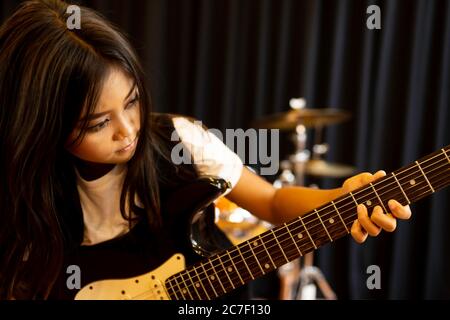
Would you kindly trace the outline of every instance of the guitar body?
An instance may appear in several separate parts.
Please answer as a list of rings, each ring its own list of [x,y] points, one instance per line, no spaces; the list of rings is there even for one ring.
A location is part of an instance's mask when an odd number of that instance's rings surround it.
[[[135,277],[124,279],[102,280],[91,283],[80,290],[75,297],[75,300],[170,300],[165,288],[164,283],[167,278],[185,269],[185,260],[182,254],[175,254],[158,268],[146,274]]]

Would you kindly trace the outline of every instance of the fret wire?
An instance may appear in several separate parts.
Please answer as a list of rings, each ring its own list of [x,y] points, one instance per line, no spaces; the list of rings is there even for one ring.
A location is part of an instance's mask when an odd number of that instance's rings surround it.
[[[188,300],[187,299],[184,294],[180,285],[179,281],[177,281],[179,280],[175,281],[184,300]],[[173,279],[175,280],[175,278]]]
[[[304,228],[304,230],[305,230],[313,245],[315,249],[317,249],[316,245],[313,240],[306,227],[301,217],[299,216],[298,218],[301,222]]]
[[[450,159],[447,154],[445,150],[443,148],[440,150],[442,150],[450,165]]]
[[[446,164],[448,163],[444,160],[445,164],[440,166],[441,167],[435,167],[433,171],[432,169],[428,174],[430,177],[430,182],[433,182],[433,184],[436,184],[436,181],[443,181],[443,180],[439,178],[443,177],[444,178],[444,182],[447,178],[446,174],[450,173],[450,164]],[[438,187],[433,187],[433,188],[435,192],[441,190],[439,189],[445,187],[445,185],[442,185]],[[435,175],[432,174],[435,173]]]
[[[261,235],[258,236],[265,250],[266,251],[269,258],[274,268],[276,268],[276,266],[272,259],[272,258],[264,243],[264,242],[261,237]]]
[[[330,237],[323,237],[322,238],[325,243],[329,243],[332,242],[330,239],[330,238],[334,240],[333,241],[343,236],[347,234],[347,228],[343,227],[341,223],[337,223],[337,219],[336,217],[336,221],[332,223],[328,229],[328,230]],[[324,224],[326,220],[323,219]],[[323,234],[323,233],[321,230],[320,232]],[[311,235],[314,236],[316,235]]]
[[[426,190],[427,189],[428,191],[427,191],[420,193],[415,194],[415,196],[418,196],[418,199],[421,199],[423,195],[424,196],[429,195],[429,187],[427,186]],[[445,183],[444,186],[449,184]]]
[[[248,240],[247,243],[258,265],[261,270],[262,274],[265,275],[265,273],[261,265],[257,256],[254,251],[250,242],[250,240]]]
[[[303,255],[296,242],[295,239],[290,231],[288,226],[287,223],[284,223],[284,225],[288,232],[295,246],[299,252],[300,256],[304,256]]]
[[[381,199],[372,183],[370,183],[370,185],[374,191],[375,194],[384,210],[385,214],[389,213],[388,212],[388,209],[387,211]]]
[[[400,189],[407,201],[408,205],[412,203],[411,202],[407,196],[403,188],[397,178],[394,172],[392,172],[392,175],[396,181],[400,188]]]
[[[282,247],[281,246],[277,238],[277,237],[274,232],[272,228],[270,231],[271,231],[281,251],[281,252],[283,255],[287,263],[288,261],[289,263],[289,260],[285,254]]]
[[[226,268],[225,267],[225,266],[220,258],[220,255],[218,255],[218,258],[222,266],[224,271],[228,278],[231,285],[232,285],[233,289],[235,289],[235,288],[234,284],[229,275]]]
[[[186,272],[182,272],[181,275],[183,281],[185,285],[185,289],[189,295],[191,299],[191,300],[195,300],[194,299],[190,291],[190,289],[188,289],[188,286],[184,278],[183,274],[186,274]],[[192,282],[193,284],[192,279],[189,279],[191,280],[191,284]],[[190,278],[189,274],[188,277]]]
[[[199,264],[201,265],[207,279],[214,293],[215,297],[218,297],[219,296],[216,291],[210,279],[210,275],[209,277],[208,274],[205,269],[203,263]]]
[[[212,262],[212,260],[207,261],[209,262],[217,280],[222,288],[222,289],[225,295],[226,291],[227,292],[224,287],[220,278]]]
[[[421,190],[424,188],[428,189],[431,192],[429,185],[426,180],[423,176],[419,171],[416,172],[419,172],[419,176],[417,176],[412,179],[407,183],[405,182],[404,186],[407,193],[411,202],[415,202],[417,200],[414,198],[417,191],[417,190]]]
[[[171,279],[170,277],[166,279],[165,280],[163,284],[163,286],[166,292],[171,299],[171,290],[174,291],[171,283]],[[171,300],[173,300],[172,298]]]
[[[179,289],[182,295],[184,300],[188,300],[189,298],[186,293],[188,293],[187,290],[187,283],[186,283],[182,274],[183,273],[186,271],[183,271],[178,274],[178,276],[177,283]],[[183,290],[183,286],[181,285],[184,285],[184,293]],[[181,279],[181,282],[179,281],[178,280],[179,279]],[[190,299],[193,300],[192,296]],[[186,297],[185,295],[186,294]]]
[[[344,221],[345,228],[344,226],[343,228],[341,223],[335,223],[329,228],[330,234],[335,240],[340,238],[348,234],[347,229],[348,229]]]
[[[349,192],[349,193],[356,205],[357,208],[358,204],[358,203],[355,198],[352,192]],[[365,191],[367,188],[362,190],[360,191]]]
[[[342,230],[344,232],[346,232],[347,228],[344,230],[340,224],[336,224],[333,228],[333,230],[336,229],[337,231]],[[318,233],[312,233],[311,236],[314,236]],[[349,210],[345,213],[349,212],[353,212],[353,210]],[[325,234],[321,231],[317,232],[323,234]],[[324,239],[327,239],[327,236],[325,235]],[[316,225],[314,226],[319,226],[320,224],[320,223]],[[344,219],[344,223],[345,225],[345,221]],[[301,228],[302,230],[304,229],[302,228]],[[319,230],[318,228],[317,230]]]
[[[168,285],[167,291],[170,298],[171,296],[170,289],[174,295],[176,300],[180,300],[177,294],[177,292],[173,286],[172,283],[172,278],[169,282],[169,287]]]
[[[255,279],[250,269],[247,264],[246,260],[242,254],[242,252],[241,252],[239,247],[240,247],[239,245],[237,246],[236,247],[246,267],[248,271],[250,276],[252,279],[253,280]]]
[[[413,202],[415,202],[421,199],[422,196],[427,192],[429,193],[427,194],[432,194],[428,184],[424,182],[423,187],[419,188],[416,187],[416,188],[412,190],[410,197],[411,197]],[[424,190],[428,190],[423,192],[420,192]],[[419,198],[416,197],[419,196]]]
[[[340,237],[335,235],[340,235],[343,231],[346,235],[347,233],[347,229],[345,224],[341,224],[342,221],[338,223],[338,218],[339,216],[335,210],[335,209],[329,206],[327,207],[330,210],[321,215],[323,222],[326,226],[331,238],[334,241]]]
[[[317,210],[315,208],[314,210],[319,218],[319,219],[331,242],[333,242],[333,240],[328,231],[319,214]]]
[[[265,246],[260,237],[259,236],[251,239],[249,240],[252,240],[253,247],[252,251],[255,255],[257,259],[256,259],[262,269],[271,269],[270,264],[274,265],[268,252],[265,248]],[[260,259],[257,254],[261,254],[262,256]],[[269,234],[269,231],[266,231],[266,232],[262,234]],[[262,241],[258,241],[258,239],[260,240]],[[262,249],[260,250],[257,249]]]
[[[235,287],[239,287],[241,282],[242,282],[242,279],[240,275],[237,271],[237,268],[232,257],[231,258],[230,250],[226,250],[225,252],[224,259],[224,263],[226,270],[227,273],[232,282],[237,286]]]
[[[228,250],[227,249],[227,253],[233,266],[234,266],[234,269],[239,278],[242,283],[243,285],[244,283],[244,282],[239,272],[239,271],[236,266]]]
[[[415,198],[415,201],[419,200],[425,195],[430,194],[429,186],[427,186],[427,187],[416,190],[413,196],[418,198]],[[447,181],[450,176],[444,176],[443,178],[436,181],[437,182],[439,183],[444,182],[441,186],[441,184],[435,184],[438,185],[438,188],[449,185],[448,181]],[[424,189],[428,190],[420,193],[416,191],[418,191],[424,190]]]
[[[342,218],[340,213],[334,202],[335,201],[331,201],[331,202],[334,207],[334,208],[338,215],[340,219],[344,225],[347,232],[347,233],[351,233],[350,232],[345,223],[344,222],[343,218]]]
[[[170,300],[174,300],[172,298],[172,293],[176,295],[175,296],[176,300],[179,300],[172,286],[170,278],[169,278],[164,282],[163,286],[166,292],[170,299]]]
[[[437,184],[439,187],[443,187],[444,186],[449,185],[449,180],[450,176],[448,174],[447,176],[439,177],[440,179],[435,181],[440,184],[439,185]],[[419,196],[421,196],[425,194],[425,192],[419,193],[419,191],[421,191],[425,189],[427,189],[429,193],[429,190],[428,185],[426,188],[416,189],[415,192],[414,197]]]
[[[418,161],[415,161],[415,162],[419,168],[424,177],[429,185],[433,193],[435,192],[431,184],[425,174],[420,165]]]
[[[194,290],[195,290],[200,300],[202,299],[201,295],[200,295],[198,290],[197,289],[196,283],[193,283]],[[190,268],[191,270],[194,269],[194,271],[197,275],[196,267],[194,266]],[[205,292],[206,294],[206,290],[203,288]],[[189,270],[186,271],[189,273]],[[198,279],[200,280],[199,277]]]
[[[241,248],[243,254],[249,262],[248,265],[252,271],[255,277],[256,278],[267,273],[264,269],[264,265],[269,259],[265,251],[256,239],[252,238],[242,243]],[[261,254],[261,257],[258,256]],[[243,250],[245,249],[245,253]]]
[[[309,234],[314,241],[314,245],[315,244],[317,248],[321,246],[323,242],[329,241],[329,238],[324,230],[319,218],[316,217],[316,215],[303,216],[303,221],[308,228],[308,230]]]
[[[314,249],[311,242],[308,242],[302,241],[304,244],[305,245],[301,247],[306,247],[306,251],[302,251],[304,252],[308,252],[311,250],[309,249]],[[291,246],[289,247],[293,249],[288,250],[290,251],[286,251],[289,255],[293,254],[297,252],[301,252],[299,249],[298,251]],[[341,227],[340,231],[344,231],[344,234],[346,234],[345,230]],[[297,229],[301,227],[299,225]],[[301,240],[306,240],[306,238],[305,238]],[[290,230],[289,232],[292,234],[292,233]],[[323,239],[327,239],[326,237]],[[287,241],[287,237],[286,240],[284,241]]]
[[[289,249],[293,247],[292,243],[293,243],[295,247],[296,245],[295,241],[293,241],[293,237],[292,235],[286,227],[286,223],[283,223],[274,228],[274,233],[278,240],[279,245],[278,246],[282,248],[283,254],[283,255],[287,261],[291,261],[291,257],[286,253]]]

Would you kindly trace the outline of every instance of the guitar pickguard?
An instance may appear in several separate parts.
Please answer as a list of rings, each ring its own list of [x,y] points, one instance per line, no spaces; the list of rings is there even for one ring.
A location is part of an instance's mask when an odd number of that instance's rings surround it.
[[[104,280],[93,282],[87,285],[80,290],[75,297],[75,300],[171,300],[164,285],[166,279],[176,273],[183,271],[185,268],[185,260],[183,255],[179,254],[175,254],[158,268],[145,274],[135,277],[124,279]]]

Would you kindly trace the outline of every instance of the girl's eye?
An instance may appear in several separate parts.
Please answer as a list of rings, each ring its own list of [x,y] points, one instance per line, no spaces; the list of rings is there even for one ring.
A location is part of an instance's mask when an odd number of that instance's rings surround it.
[[[130,108],[136,105],[140,98],[139,95],[136,95],[134,99],[130,101],[127,107],[128,108]]]
[[[105,128],[110,120],[108,119],[105,120],[97,125],[87,128],[87,131],[92,132],[97,132]],[[127,109],[133,107],[138,103],[140,99],[139,95],[136,95],[134,99],[130,101],[127,107],[126,107]]]
[[[100,123],[99,124],[92,127],[87,128],[88,131],[91,132],[97,132],[106,127],[108,122],[109,122],[109,119],[106,119],[106,120]]]

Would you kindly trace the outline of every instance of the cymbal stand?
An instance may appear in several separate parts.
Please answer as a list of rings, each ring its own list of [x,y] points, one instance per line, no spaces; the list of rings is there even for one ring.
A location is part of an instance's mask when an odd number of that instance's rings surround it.
[[[296,184],[300,186],[304,184],[304,177],[305,167],[310,158],[310,151],[306,149],[307,131],[304,125],[299,124],[296,128],[296,132],[293,136],[296,147],[295,153],[289,157],[289,159],[293,165],[294,170],[294,174],[296,178]]]
[[[335,300],[336,296],[328,283],[319,268],[313,266],[313,262],[314,252],[309,252],[304,257],[304,266],[302,270],[300,267],[300,260],[295,260],[287,265],[278,272],[284,278],[284,282],[289,284],[289,288],[282,285],[281,299],[292,299],[316,299],[316,284],[326,299]],[[307,131],[305,125],[298,124],[293,136],[296,147],[295,153],[288,158],[292,165],[295,178],[295,184],[299,186],[304,186],[305,167],[310,158],[310,151],[306,149],[307,135]],[[313,148],[314,154],[314,158],[319,159],[321,155],[326,153],[328,149],[328,145],[322,142],[322,132],[323,126],[316,126],[317,132],[315,138],[315,144]],[[303,108],[307,105],[303,99],[291,99],[291,107],[295,109]],[[293,293],[297,290],[297,294]]]
[[[322,160],[323,156],[327,153],[329,148],[328,144],[323,142],[323,126],[319,124],[315,126],[315,136],[312,155],[312,159],[317,160]]]
[[[280,293],[279,298],[282,300],[292,300],[296,299],[295,287],[298,287],[298,282],[300,270],[300,264],[298,259],[294,260],[282,266],[278,270],[278,275],[280,283]],[[296,183],[296,177],[292,171],[292,164],[290,160],[285,160],[280,163],[282,172],[273,184],[275,188],[281,188],[285,186],[294,186]]]
[[[319,268],[315,267],[313,264],[313,253],[307,253],[304,258],[304,265],[300,272],[299,287],[296,298],[298,300],[317,300],[317,292],[316,285],[320,290],[323,295],[324,299],[329,300],[335,300],[337,299],[336,295],[322,273]]]

